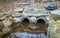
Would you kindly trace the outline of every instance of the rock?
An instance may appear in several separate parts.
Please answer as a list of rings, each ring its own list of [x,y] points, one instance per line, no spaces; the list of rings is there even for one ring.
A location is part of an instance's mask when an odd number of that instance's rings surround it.
[[[10,18],[7,18],[3,21],[4,27],[7,27],[11,25],[13,20],[12,21],[12,17],[8,17]]]

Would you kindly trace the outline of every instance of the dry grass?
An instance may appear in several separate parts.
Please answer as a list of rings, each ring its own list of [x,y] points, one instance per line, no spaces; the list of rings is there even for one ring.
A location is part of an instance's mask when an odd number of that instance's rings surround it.
[[[54,26],[55,26],[53,34],[53,38],[60,38],[60,20],[54,22]]]
[[[52,14],[51,14],[53,19],[56,20],[60,20],[60,15]]]

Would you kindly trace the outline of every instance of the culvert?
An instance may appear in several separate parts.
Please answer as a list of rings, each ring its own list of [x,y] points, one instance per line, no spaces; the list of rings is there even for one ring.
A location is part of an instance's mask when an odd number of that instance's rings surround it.
[[[39,24],[45,24],[45,20],[41,19],[38,19],[37,22]]]
[[[36,27],[36,29],[32,30],[31,29],[28,29],[28,30],[31,30],[31,31],[28,32],[34,32],[33,34],[32,33],[27,33],[27,31],[24,32],[24,31],[21,33],[20,32],[16,32],[15,35],[12,34],[12,35],[10,36],[12,38],[11,36],[13,36],[14,37],[15,38],[15,37],[19,37],[20,38],[21,37],[21,38],[31,38],[32,37],[32,38],[47,38],[45,34],[47,34],[47,32],[45,31],[46,30],[45,27],[42,27],[42,28],[41,27],[39,28],[39,26],[38,27],[34,26],[34,27]],[[27,24],[30,23],[30,20],[27,18],[22,19],[22,23],[25,23],[24,25],[26,25],[26,22]],[[37,23],[40,23],[42,20],[44,21],[43,19],[39,19],[37,20]],[[24,30],[26,30],[26,28],[24,28]],[[19,27],[19,30],[21,27]],[[43,33],[43,31],[45,32]],[[38,31],[39,33],[37,33]],[[39,33],[41,33],[39,34]],[[46,33],[44,34],[44,33]],[[14,37],[14,36],[16,36]],[[40,20],[41,20],[41,21]],[[45,23],[45,22],[44,22]],[[43,28],[43,29],[42,28]],[[18,30],[18,29],[17,30]],[[23,30],[23,29],[22,29]],[[41,30],[42,29],[42,30]],[[17,33],[18,33],[18,34]],[[37,34],[36,33],[37,33]]]
[[[38,25],[41,31],[44,31],[45,30],[44,34],[47,35],[47,31],[48,25],[47,25],[45,20],[43,19],[38,19],[36,24]]]
[[[30,24],[30,20],[28,18],[24,18],[21,23],[23,25],[29,25]]]

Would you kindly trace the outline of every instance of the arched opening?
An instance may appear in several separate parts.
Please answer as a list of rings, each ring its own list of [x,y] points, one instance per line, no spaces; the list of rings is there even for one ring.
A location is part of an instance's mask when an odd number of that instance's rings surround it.
[[[22,25],[26,26],[30,24],[30,22],[28,18],[24,18],[22,22],[21,21]]]
[[[38,19],[37,23],[40,24],[45,24],[45,21],[42,19]]]
[[[30,23],[28,22],[30,22],[29,19],[25,18],[24,19],[22,22]]]
[[[36,24],[39,26],[39,30],[42,31],[46,36],[47,34],[47,27],[46,23],[44,19],[38,19]]]

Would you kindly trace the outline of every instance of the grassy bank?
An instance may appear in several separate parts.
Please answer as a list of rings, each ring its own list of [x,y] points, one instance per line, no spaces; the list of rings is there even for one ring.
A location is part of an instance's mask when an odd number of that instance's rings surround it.
[[[52,35],[53,35],[52,38],[60,38],[60,20],[56,21],[54,23],[54,31]]]
[[[60,20],[60,15],[55,14],[51,14],[53,19],[56,20]]]

